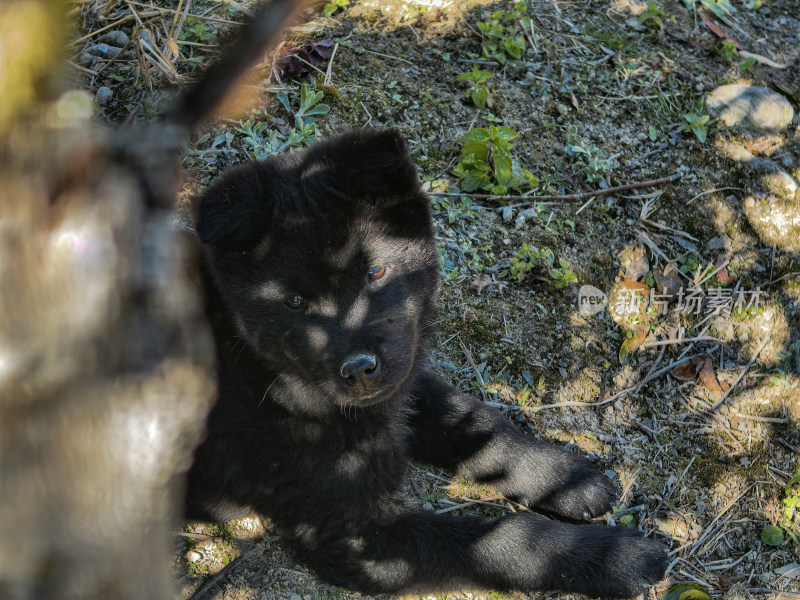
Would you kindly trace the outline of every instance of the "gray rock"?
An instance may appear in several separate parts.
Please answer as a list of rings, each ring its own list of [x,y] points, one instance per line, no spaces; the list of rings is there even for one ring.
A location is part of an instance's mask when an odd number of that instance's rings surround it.
[[[102,58],[113,58],[121,52],[122,48],[103,43],[91,46],[86,49],[86,53]]]
[[[750,168],[762,174],[761,181],[768,191],[779,196],[792,197],[800,190],[800,185],[790,174],[785,171],[776,163],[768,159],[755,156],[742,145],[736,142],[730,142],[722,147],[723,153],[733,160],[745,164]]]
[[[108,44],[118,47],[122,48],[126,46],[130,41],[128,36],[125,32],[121,31],[110,31],[103,35],[101,39]]]
[[[99,105],[104,107],[109,104],[113,97],[113,92],[109,87],[103,86],[97,90],[95,98],[95,102]]]
[[[706,99],[706,107],[710,114],[719,119],[721,123],[730,127],[741,127],[756,135],[782,132],[791,124],[794,114],[792,106],[783,96],[764,87],[732,84],[716,88]]]

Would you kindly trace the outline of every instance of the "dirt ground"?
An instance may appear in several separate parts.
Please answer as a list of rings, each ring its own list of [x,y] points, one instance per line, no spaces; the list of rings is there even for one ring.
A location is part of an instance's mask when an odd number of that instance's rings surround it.
[[[288,36],[281,61],[270,57],[246,90],[257,102],[250,115],[220,118],[188,144],[184,156],[187,198],[228,165],[295,145],[302,84],[323,92],[328,111],[311,112],[321,138],[355,127],[397,127],[408,139],[427,190],[455,195],[432,196],[445,285],[430,362],[437,372],[503,411],[531,434],[588,454],[607,475],[620,481],[621,498],[607,525],[639,527],[672,548],[668,580],[649,593],[655,599],[679,582],[698,583],[716,598],[800,598],[800,555],[790,533],[800,530],[792,509],[800,494],[795,483],[800,430],[800,124],[797,117],[772,131],[751,131],[706,116],[705,99],[717,86],[734,83],[766,87],[784,97],[797,114],[800,101],[800,2],[796,0],[733,1],[732,13],[718,0],[685,4],[682,0],[530,0],[526,5],[472,0],[365,1],[309,11]],[[98,117],[118,127],[155,116],[174,86],[184,84],[215,55],[248,13],[248,2],[199,0],[149,3],[91,0],[75,3],[76,39],[69,47],[76,81],[98,101]],[[362,597],[318,581],[284,551],[256,516],[221,526],[191,522],[175,540],[175,569],[180,598],[317,600]],[[508,192],[531,196],[523,201],[458,195],[467,187],[457,174],[463,135],[473,128],[513,129],[512,158],[535,177]],[[454,512],[523,510],[491,492],[416,465],[409,468],[408,491],[430,510]],[[652,289],[670,299],[669,310],[645,309],[626,314],[616,298]],[[568,200],[536,201],[536,196],[574,194],[671,176],[681,175],[672,183]],[[467,96],[469,84],[456,78],[475,67],[488,73],[489,105],[478,109]],[[610,307],[592,315],[579,312],[579,290],[586,284],[611,295]],[[438,598],[530,598],[543,594],[459,591]],[[696,311],[677,311],[690,284],[701,289],[706,302]],[[482,42],[516,43],[505,58],[482,52]],[[709,302],[732,297],[731,303],[715,314]],[[769,538],[768,525],[782,526],[782,541]],[[308,131],[296,143],[313,142]]]

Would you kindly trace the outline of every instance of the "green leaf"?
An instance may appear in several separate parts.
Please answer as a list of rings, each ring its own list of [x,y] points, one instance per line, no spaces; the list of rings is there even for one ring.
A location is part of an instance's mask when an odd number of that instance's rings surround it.
[[[517,59],[521,58],[524,52],[525,46],[525,40],[521,37],[516,37],[514,38],[506,38],[501,41],[502,50],[511,57]]]
[[[772,546],[778,546],[784,543],[784,538],[783,532],[779,527],[772,525],[767,525],[762,529],[761,536],[762,543]]]
[[[475,141],[486,142],[490,139],[490,133],[488,129],[482,128],[473,128],[468,132],[461,137],[459,141],[463,143]]]
[[[707,129],[703,126],[692,126],[691,129],[695,136],[701,143],[705,143],[707,136]]]
[[[303,116],[309,116],[322,115],[326,114],[330,111],[330,107],[325,104],[320,104],[305,112]]]
[[[285,109],[287,112],[291,113],[292,111],[289,104],[288,97],[285,91],[281,91],[276,94],[276,97]]]
[[[505,141],[509,141],[517,138],[518,136],[513,130],[509,128],[504,126],[496,127],[492,126],[492,132],[494,136],[501,140]]]
[[[485,107],[489,99],[489,92],[487,88],[483,86],[476,86],[471,90],[470,95],[472,101],[476,107],[481,108]]]
[[[339,7],[332,3],[330,3],[325,5],[323,9],[323,13],[325,17],[329,17],[333,15],[338,9]]]
[[[465,176],[461,180],[461,189],[466,192],[471,192],[481,188],[490,182],[490,179],[488,175],[475,171],[468,171]]]
[[[626,527],[632,528],[637,526],[634,520],[633,515],[627,514],[619,518],[619,522]]]
[[[690,583],[684,583],[672,587],[660,600],[711,600],[710,596],[704,588],[696,584]]]
[[[495,177],[499,185],[507,186],[510,182],[513,176],[511,159],[509,155],[496,151],[492,158],[495,173]]]

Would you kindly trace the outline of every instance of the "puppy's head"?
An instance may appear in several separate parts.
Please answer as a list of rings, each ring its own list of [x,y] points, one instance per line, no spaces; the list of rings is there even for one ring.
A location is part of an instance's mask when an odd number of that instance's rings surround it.
[[[263,360],[264,365],[282,384],[284,400],[298,410],[327,410],[334,406],[375,404],[400,392],[421,359],[424,334],[432,313],[438,289],[438,265],[428,199],[422,192],[404,139],[395,131],[356,131],[319,143],[302,152],[235,167],[207,189],[194,208],[197,235],[206,246],[213,279],[240,333]]]

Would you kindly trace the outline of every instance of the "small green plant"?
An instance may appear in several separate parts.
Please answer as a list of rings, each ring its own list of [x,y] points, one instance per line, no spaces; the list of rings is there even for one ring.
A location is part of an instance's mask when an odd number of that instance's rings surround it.
[[[307,84],[302,84],[300,90],[300,106],[297,111],[292,112],[286,92],[281,91],[276,96],[287,112],[294,115],[295,129],[303,129],[305,124],[314,124],[314,117],[327,114],[331,108],[328,105],[319,103],[325,95],[322,91],[312,91]]]
[[[254,117],[250,117],[247,121],[241,122],[236,131],[242,135],[242,148],[251,159],[260,160],[283,152],[291,148],[307,146],[314,142],[316,138],[316,130],[315,117],[329,113],[329,106],[320,103],[324,95],[322,91],[313,92],[307,84],[302,84],[300,91],[300,107],[293,113],[286,92],[278,92],[277,98],[290,115],[294,116],[294,126],[287,135],[270,128],[270,124],[264,121],[256,123]]]
[[[684,0],[684,3],[689,10],[695,10],[698,4],[718,17],[724,17],[736,11],[735,9],[729,0]]]
[[[779,361],[774,365],[775,373],[770,377],[770,381],[777,386],[788,390],[792,385],[788,376],[795,369],[794,360],[795,352],[800,353],[800,343],[792,343],[787,345],[781,350],[776,352]]]
[[[779,360],[775,367],[780,372],[786,374],[791,372],[793,368],[793,358],[796,354],[800,357],[800,342],[796,342],[786,345],[782,350],[775,352]]]
[[[498,276],[502,277],[508,274],[514,279],[521,281],[529,273],[538,266],[543,266],[549,269],[554,263],[555,257],[552,251],[546,248],[540,249],[534,246],[523,243],[521,247],[512,258],[507,272],[505,271],[498,272]]]
[[[553,282],[556,289],[564,289],[571,283],[577,283],[577,278],[573,271],[569,267],[569,263],[564,259],[560,257],[559,263],[560,268],[550,268],[548,273]]]
[[[721,47],[717,49],[717,53],[722,57],[723,62],[727,63],[731,63],[737,56],[738,58],[738,53],[735,42],[728,40],[722,40]]]
[[[478,23],[478,28],[485,38],[481,44],[483,58],[496,61],[504,65],[511,59],[518,60],[522,58],[525,48],[525,37],[514,35],[517,21],[521,21],[525,27],[528,21],[522,14],[527,10],[527,2],[521,1],[515,4],[514,10],[508,11],[499,11],[492,13],[486,21]]]
[[[467,81],[472,83],[472,85],[466,94],[477,108],[482,108],[488,105],[491,106],[491,99],[489,89],[483,83],[494,75],[489,72],[479,70],[475,64],[472,71],[463,73],[457,76],[457,81]]]
[[[744,75],[755,76],[755,68],[754,68],[757,64],[757,60],[752,57],[747,57],[737,68],[739,73]]]
[[[433,208],[446,214],[448,225],[463,220],[475,222],[479,217],[479,212],[473,209],[471,199],[463,195],[457,199],[446,197],[434,196],[432,202]]]
[[[196,18],[188,17],[180,33],[179,38],[181,41],[185,41],[197,43],[202,43],[210,40],[215,36],[212,32],[208,30],[207,26]]]
[[[707,136],[710,116],[706,115],[700,115],[692,113],[683,114],[685,122],[680,125],[678,129],[680,131],[691,131],[701,143],[705,143]]]
[[[440,492],[436,491],[436,492],[425,493],[421,494],[421,498],[427,501],[432,502],[437,502],[445,498],[447,494]]]
[[[693,277],[700,265],[701,260],[699,256],[688,253],[678,256],[677,261],[679,264],[679,270],[682,274]]]
[[[330,0],[323,8],[323,13],[325,17],[330,17],[339,10],[345,8],[348,4],[350,0]]]
[[[292,129],[287,136],[274,129],[270,129],[270,125],[267,121],[256,122],[254,117],[250,117],[247,121],[241,122],[239,127],[234,130],[242,135],[241,146],[249,158],[256,160],[262,160],[270,156],[282,153],[290,148],[306,146],[311,144],[315,138],[315,127],[313,123],[304,125],[302,129]]]
[[[600,187],[604,189],[609,187],[607,177],[611,170],[614,164],[614,159],[604,159],[599,148],[593,145],[588,145],[578,140],[577,135],[577,129],[574,125],[569,128],[567,139],[567,144],[564,149],[566,153],[574,158],[574,162],[572,166],[573,172],[582,172],[589,183],[598,183]]]
[[[461,137],[462,148],[459,161],[452,171],[460,180],[462,190],[468,192],[482,189],[496,195],[505,194],[509,188],[520,190],[524,185],[532,188],[538,185],[538,179],[529,171],[520,167],[512,157],[512,141],[518,137],[514,131],[504,126],[487,128],[474,128]]]
[[[780,527],[791,540],[796,547],[800,547],[800,511],[798,511],[798,504],[800,504],[800,466],[794,476],[785,486],[783,502],[784,512]]]
[[[647,0],[645,10],[639,15],[638,19],[644,26],[657,31],[660,32],[664,29],[664,22],[662,18],[666,16],[664,12],[658,4],[652,0]]]

